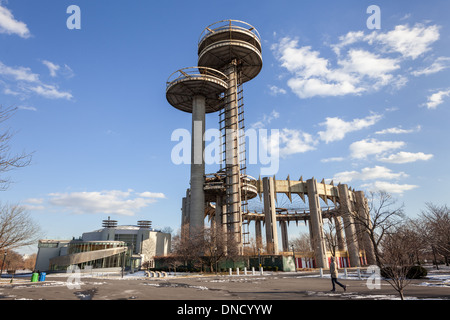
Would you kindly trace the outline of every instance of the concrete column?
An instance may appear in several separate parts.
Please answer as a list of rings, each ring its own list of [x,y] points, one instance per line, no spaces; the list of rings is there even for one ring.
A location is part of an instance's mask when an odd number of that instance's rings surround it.
[[[351,204],[348,186],[345,184],[338,185],[340,208],[344,224],[344,228],[346,240],[347,248],[349,254],[350,266],[353,267],[360,267],[359,250],[356,234],[356,229],[354,224],[354,220],[352,216],[351,209]]]
[[[186,211],[186,204],[187,200],[186,197],[183,197],[182,200],[182,205],[181,212],[182,210],[181,221],[181,237],[184,238],[184,231],[187,220]]]
[[[342,219],[338,216],[334,216],[333,219],[335,224],[336,230],[337,239],[338,245],[338,250],[340,251],[344,251],[346,250],[345,245],[345,240],[344,232],[341,220]]]
[[[205,145],[203,140],[205,129],[205,97],[197,95],[193,97],[192,127],[191,164],[191,190],[190,213],[190,223],[189,227],[191,236],[198,232],[202,233],[204,228],[205,201],[204,188],[204,182],[205,166],[203,154]]]
[[[322,212],[321,211],[317,187],[317,181],[314,179],[308,179],[307,182],[307,189],[309,205],[310,213],[310,221],[311,229],[313,232],[313,241],[312,245],[314,252],[316,263],[316,267],[321,268],[327,268],[327,263],[326,248],[324,239],[323,228]]]
[[[265,220],[266,236],[267,254],[279,254],[278,243],[278,236],[277,232],[275,202],[274,185],[274,181],[272,177],[263,177],[263,188],[264,206]]]
[[[263,247],[262,236],[262,225],[261,227],[262,221],[260,220],[255,220],[255,227],[256,245],[257,249],[259,249]]]
[[[229,64],[224,73],[228,76],[228,89],[226,93],[225,126],[226,129],[225,136],[226,147],[225,152],[226,157],[227,189],[227,198],[228,232],[238,247],[240,253],[242,251],[242,222],[241,199],[239,153],[239,131],[237,95],[237,62],[234,61]]]
[[[289,250],[288,232],[287,227],[287,222],[285,221],[280,221],[281,231],[282,247],[284,252],[288,252]]]
[[[367,262],[370,265],[376,265],[376,259],[373,244],[367,231],[367,227],[371,228],[372,226],[370,215],[370,211],[363,191],[357,191],[355,192],[357,207],[357,211],[360,219],[364,221],[361,226],[362,232],[362,240],[366,256]]]

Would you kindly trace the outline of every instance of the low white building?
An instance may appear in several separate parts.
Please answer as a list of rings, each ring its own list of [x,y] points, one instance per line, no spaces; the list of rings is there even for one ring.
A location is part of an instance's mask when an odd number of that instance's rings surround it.
[[[38,246],[39,250],[37,256],[35,269],[40,271],[59,270],[65,270],[70,266],[77,265],[81,270],[87,266],[95,269],[102,268],[117,268],[121,267],[139,269],[143,264],[147,264],[150,268],[154,266],[154,257],[167,255],[170,251],[171,243],[171,235],[152,229],[150,221],[138,221],[138,225],[132,226],[128,225],[124,226],[118,226],[116,220],[103,220],[103,228],[98,230],[83,233],[82,238],[75,240],[40,240]]]

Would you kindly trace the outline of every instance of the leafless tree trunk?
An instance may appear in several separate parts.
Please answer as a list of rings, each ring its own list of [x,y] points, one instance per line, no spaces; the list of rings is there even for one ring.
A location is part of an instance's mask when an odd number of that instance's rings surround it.
[[[10,152],[11,148],[10,145],[10,141],[14,135],[8,130],[4,131],[3,128],[0,134],[0,190],[6,190],[9,186],[12,180],[8,177],[4,177],[4,173],[17,168],[22,168],[28,166],[31,162],[31,154],[24,153],[17,155],[11,155]],[[5,109],[0,105],[0,124],[4,123],[7,120],[12,116],[17,109],[15,108],[9,108]]]

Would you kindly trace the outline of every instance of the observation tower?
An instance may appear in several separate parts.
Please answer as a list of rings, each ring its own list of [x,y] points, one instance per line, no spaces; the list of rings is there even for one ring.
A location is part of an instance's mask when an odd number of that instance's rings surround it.
[[[247,200],[257,196],[256,180],[246,175],[246,158],[245,153],[243,84],[257,76],[262,68],[261,39],[256,29],[246,22],[235,20],[223,20],[207,26],[201,34],[198,44],[198,66],[178,70],[168,78],[166,90],[166,98],[173,107],[192,114],[192,127],[191,186],[183,200],[182,213],[182,227],[189,223],[189,234],[203,230],[205,216],[206,202],[215,202],[215,224],[220,225],[241,251],[244,243],[242,225],[242,207],[246,205]],[[205,113],[210,113],[219,111],[219,124],[221,132],[221,170],[205,177],[204,146],[203,136],[205,129]]]

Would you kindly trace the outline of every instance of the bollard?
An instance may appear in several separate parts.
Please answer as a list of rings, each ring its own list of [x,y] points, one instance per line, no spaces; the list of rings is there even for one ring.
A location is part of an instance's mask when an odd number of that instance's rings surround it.
[[[239,275],[239,268],[236,268],[236,275],[240,276]]]
[[[260,270],[260,274],[263,275],[263,268],[261,265]]]
[[[344,268],[344,276],[346,280],[348,276],[347,272],[347,268]]]
[[[247,269],[248,268],[244,267],[244,275],[247,275]]]
[[[255,269],[256,268],[252,267],[252,275],[255,275]]]
[[[231,277],[232,273],[232,268],[229,268],[229,274]]]
[[[320,278],[324,277],[323,276],[323,268],[320,268]]]
[[[359,280],[361,280],[361,274],[359,266],[357,269],[357,275]]]

